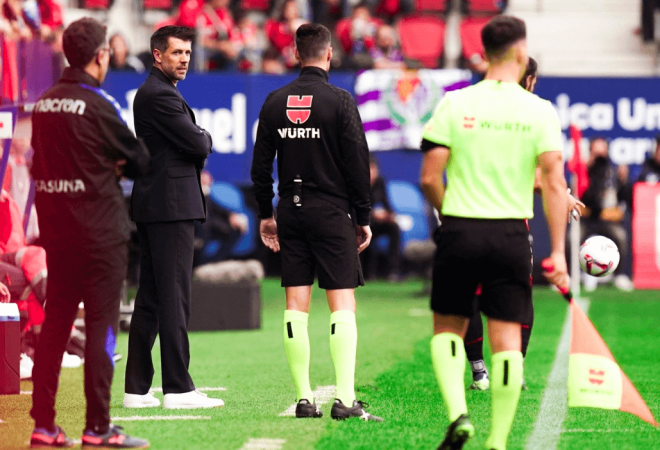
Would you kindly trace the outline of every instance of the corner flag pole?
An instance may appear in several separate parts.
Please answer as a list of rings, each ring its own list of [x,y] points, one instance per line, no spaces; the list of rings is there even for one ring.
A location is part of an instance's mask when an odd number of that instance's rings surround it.
[[[590,407],[606,409],[616,409],[633,414],[656,427],[660,426],[641,396],[615,360],[611,352],[590,320],[574,300],[569,289],[559,289],[564,298],[569,302],[571,315],[571,337],[568,367],[568,407]],[[542,260],[541,266],[547,272],[551,272],[555,269],[550,259]]]
[[[570,290],[579,300],[580,296],[581,283],[580,276],[581,274],[579,261],[580,239],[581,232],[580,229],[580,217],[576,214],[574,218],[570,223],[569,237],[570,239],[570,253],[571,257],[570,264]],[[578,195],[577,183],[576,178],[578,177],[573,176],[572,179],[573,192]]]

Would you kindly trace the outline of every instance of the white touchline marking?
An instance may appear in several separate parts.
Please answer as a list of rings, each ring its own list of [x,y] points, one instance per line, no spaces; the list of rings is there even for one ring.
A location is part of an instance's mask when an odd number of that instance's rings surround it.
[[[156,421],[179,420],[209,420],[212,418],[209,416],[191,416],[185,415],[183,416],[137,416],[119,417],[115,417],[111,418],[111,422],[124,421]]]
[[[538,416],[535,423],[534,428],[527,441],[526,450],[556,450],[562,431],[562,425],[568,409],[567,400],[567,390],[568,366],[571,330],[570,309],[567,307],[567,312],[552,368],[548,378]],[[586,315],[588,312],[590,303],[588,298],[575,299]]]
[[[336,395],[336,386],[333,385],[329,386],[317,386],[317,389],[313,393],[315,401],[317,406],[323,405],[334,399]],[[287,408],[288,409],[283,412],[277,415],[283,417],[290,417],[295,416],[295,411],[297,404],[294,403]]]
[[[432,312],[428,309],[414,308],[409,310],[409,315],[415,317],[420,317],[431,316]]]
[[[256,439],[251,437],[239,450],[280,450],[286,441],[287,440],[282,439],[260,438]]]
[[[216,391],[226,391],[227,389],[228,388],[220,387],[202,387],[200,388],[196,388],[196,390],[201,391],[209,391],[207,392]],[[162,387],[154,387],[150,389],[150,391],[157,392],[161,392],[163,391]]]
[[[32,395],[33,391],[20,391],[20,395]]]
[[[637,432],[640,430],[626,429],[617,430],[607,429],[606,430],[600,429],[564,429],[561,433],[626,433]]]

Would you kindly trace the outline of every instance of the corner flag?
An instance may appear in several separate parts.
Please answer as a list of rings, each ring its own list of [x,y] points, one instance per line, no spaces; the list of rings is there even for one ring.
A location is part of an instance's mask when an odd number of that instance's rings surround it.
[[[607,409],[616,409],[634,414],[656,427],[660,425],[654,418],[650,410],[631,382],[616,362],[609,349],[590,320],[573,299],[569,290],[565,289],[560,292],[570,304],[571,320],[571,339],[569,355],[568,386],[568,407],[591,407]],[[548,259],[541,263],[545,271],[552,272],[553,268]]]
[[[616,362],[609,349],[589,319],[575,302],[571,300],[570,304],[571,316],[571,336],[568,379],[568,407],[594,407],[608,409],[617,409],[634,414],[656,427],[660,426],[634,386]]]

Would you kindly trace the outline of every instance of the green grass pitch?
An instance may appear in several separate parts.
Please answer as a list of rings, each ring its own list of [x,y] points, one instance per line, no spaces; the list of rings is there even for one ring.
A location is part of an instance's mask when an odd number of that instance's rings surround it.
[[[322,407],[325,417],[319,420],[302,420],[280,416],[296,399],[282,343],[283,291],[277,280],[265,280],[262,285],[262,329],[253,331],[191,333],[191,372],[197,387],[224,387],[227,391],[208,391],[209,395],[224,398],[226,407],[213,410],[165,410],[158,408],[127,410],[121,407],[123,396],[125,359],[117,364],[112,393],[111,417],[152,416],[192,416],[204,418],[196,420],[120,421],[127,433],[150,439],[153,449],[323,449],[435,449],[444,436],[447,419],[433,373],[430,357],[431,318],[427,295],[421,295],[422,283],[413,281],[400,284],[372,283],[357,291],[359,336],[356,381],[359,398],[371,404],[370,411],[385,418],[385,423],[365,423],[356,419],[338,423],[330,419],[330,402]],[[646,401],[656,418],[660,418],[660,291],[641,291],[628,294],[605,288],[592,293],[589,315],[623,369]],[[530,390],[522,393],[508,449],[524,449],[536,421],[566,315],[567,305],[557,293],[541,288],[535,290],[536,319],[525,367],[525,378]],[[660,449],[660,431],[626,412],[579,408],[569,410],[563,422],[557,449]],[[329,313],[322,291],[315,289],[309,324],[312,353],[311,375],[312,389],[335,384],[329,348]],[[26,448],[33,424],[29,417],[30,395],[0,397],[0,449]],[[84,425],[84,399],[82,385],[82,369],[63,369],[57,405],[58,421],[70,436],[79,439]],[[467,391],[467,403],[477,429],[476,437],[467,443],[466,450],[483,448],[490,424],[490,393]],[[153,352],[157,370],[153,386],[161,386],[158,341]],[[118,338],[118,352],[126,354],[127,333]],[[21,390],[32,390],[31,382],[21,382]],[[249,439],[280,439],[267,446],[264,442]],[[470,370],[466,366],[466,387]]]

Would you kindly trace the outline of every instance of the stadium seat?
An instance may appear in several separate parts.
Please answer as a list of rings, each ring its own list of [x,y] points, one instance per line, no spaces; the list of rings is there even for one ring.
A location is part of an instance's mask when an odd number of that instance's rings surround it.
[[[488,17],[468,17],[463,20],[460,25],[460,33],[462,48],[462,55],[465,60],[469,60],[473,55],[478,54],[483,58],[484,56],[484,50],[481,38],[481,31],[491,18]]]
[[[256,250],[256,242],[258,223],[256,214],[245,206],[245,204],[242,192],[236,187],[229,183],[223,182],[217,182],[212,185],[210,195],[210,199],[219,205],[232,212],[244,214],[248,217],[249,221],[248,230],[237,242],[231,252],[231,256],[238,257],[245,256]],[[216,242],[215,244],[209,243],[215,247],[216,253],[220,243]],[[204,253],[207,253],[207,248]]]
[[[489,13],[494,15],[502,12],[504,8],[504,2],[501,0],[467,0],[469,12],[472,13]]]
[[[391,181],[387,183],[387,191],[393,208],[397,215],[397,221],[401,229],[401,248],[404,249],[407,243],[414,240],[419,240],[423,241],[429,239],[430,233],[428,219],[426,213],[426,205],[421,192],[418,187],[409,182],[403,181]]]
[[[445,11],[448,3],[447,0],[416,0],[415,4],[418,11],[441,12]]]
[[[445,23],[441,19],[431,16],[414,16],[404,18],[399,25],[400,38],[403,54],[408,58],[419,60],[426,68],[437,68],[439,65],[439,59],[443,52],[444,47]]]
[[[271,0],[241,0],[241,9],[247,11],[251,10],[254,11],[262,11],[267,12],[270,8]]]
[[[172,7],[172,0],[143,0],[143,6],[145,10],[164,10],[169,11]]]
[[[108,10],[110,4],[110,0],[83,0],[82,4],[84,9]]]

